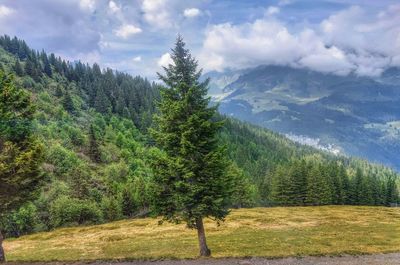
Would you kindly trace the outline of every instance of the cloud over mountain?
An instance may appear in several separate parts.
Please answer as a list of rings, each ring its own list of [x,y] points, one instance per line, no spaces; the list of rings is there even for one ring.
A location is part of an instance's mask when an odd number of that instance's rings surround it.
[[[222,70],[226,68],[242,68],[262,64],[290,65],[296,67],[306,67],[317,71],[334,73],[341,75],[353,72],[359,75],[369,75],[374,76],[379,75],[387,66],[400,66],[400,5],[392,5],[383,11],[371,13],[358,6],[354,6],[332,15],[316,25],[308,25],[301,28],[290,26],[286,23],[270,15],[278,12],[269,12],[274,9],[269,8],[266,16],[255,21],[238,24],[230,23],[224,23],[210,26],[206,33],[201,58],[206,69],[215,70]]]
[[[69,59],[98,60],[100,65],[139,71],[132,74],[148,74],[153,67],[153,78],[159,66],[159,58],[167,53],[178,33],[182,35],[201,65],[207,70],[221,70],[229,68],[243,68],[260,64],[275,64],[310,68],[314,70],[342,75],[352,72],[361,75],[376,76],[389,66],[400,65],[400,5],[393,4],[396,0],[384,0],[367,2],[360,0],[345,1],[339,0],[305,1],[293,0],[272,1],[268,7],[263,0],[241,1],[219,0],[186,0],[68,0],[63,1],[43,0],[2,0],[0,4],[0,33],[23,38],[33,47],[55,53]],[[136,56],[140,54],[144,71],[134,65],[128,68],[128,59]]]

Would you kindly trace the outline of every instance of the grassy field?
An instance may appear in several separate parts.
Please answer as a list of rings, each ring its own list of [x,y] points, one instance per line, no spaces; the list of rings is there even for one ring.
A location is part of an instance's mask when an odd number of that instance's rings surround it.
[[[206,221],[206,230],[213,257],[238,257],[253,256],[278,257],[312,255],[328,255],[396,252],[400,252],[400,208],[333,206],[319,207],[268,208],[261,208],[234,210],[224,224],[219,227],[211,221]],[[171,258],[196,258],[198,251],[196,232],[186,229],[184,225],[157,224],[157,219],[147,219],[125,220],[102,225],[84,227],[64,228],[49,232],[35,234],[5,241],[4,245],[9,261],[87,260],[94,259],[148,259]]]

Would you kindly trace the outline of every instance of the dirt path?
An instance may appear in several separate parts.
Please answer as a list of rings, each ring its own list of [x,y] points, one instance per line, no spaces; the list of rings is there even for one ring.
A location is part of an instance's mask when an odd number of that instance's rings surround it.
[[[65,263],[61,262],[43,263],[6,263],[9,264],[40,265],[121,265],[400,265],[400,253],[394,253],[392,254],[383,254],[373,255],[353,256],[331,257],[312,257],[296,258],[274,259],[257,258],[239,259],[208,259],[186,260],[175,260],[153,261],[141,261],[119,262],[107,262],[103,261],[91,262],[83,262]]]

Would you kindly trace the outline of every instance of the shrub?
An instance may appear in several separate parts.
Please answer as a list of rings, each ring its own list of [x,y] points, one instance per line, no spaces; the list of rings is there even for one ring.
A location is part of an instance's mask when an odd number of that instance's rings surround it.
[[[20,208],[20,209],[9,214],[2,219],[1,224],[5,232],[8,237],[17,237],[31,233],[36,231],[36,227],[38,223],[37,210],[34,204],[28,203]]]
[[[55,174],[60,175],[64,175],[72,171],[73,169],[78,167],[81,162],[77,156],[74,152],[67,149],[58,144],[51,146],[47,154],[47,161],[55,166]]]
[[[122,182],[126,181],[127,178],[129,174],[129,168],[127,164],[125,162],[121,161],[118,163],[113,163],[107,166],[104,170],[104,176],[110,181]]]
[[[66,196],[61,196],[52,203],[50,207],[50,220],[53,227],[67,226],[85,224],[90,224],[102,222],[102,214],[96,203],[86,200],[81,200],[74,198],[70,198]]]
[[[108,221],[114,221],[122,218],[122,213],[121,204],[116,198],[110,197],[103,197],[101,204],[101,206],[103,213],[104,219]]]

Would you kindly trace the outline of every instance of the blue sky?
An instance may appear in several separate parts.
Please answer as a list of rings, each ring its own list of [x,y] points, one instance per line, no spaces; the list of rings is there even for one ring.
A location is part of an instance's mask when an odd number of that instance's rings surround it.
[[[207,71],[245,68],[265,64],[289,65],[295,67],[305,67],[314,70],[342,75],[353,73],[360,75],[378,76],[385,68],[392,66],[400,66],[400,5],[398,1],[384,0],[357,1],[353,0],[332,0],[328,1],[306,0],[184,0],[0,0],[0,33],[23,38],[33,48],[55,53],[70,60],[80,59],[89,63],[98,62],[103,67],[108,67],[133,74],[141,74],[153,79],[160,66],[169,62],[168,52],[177,34],[182,34],[189,47],[198,59],[201,66]]]

